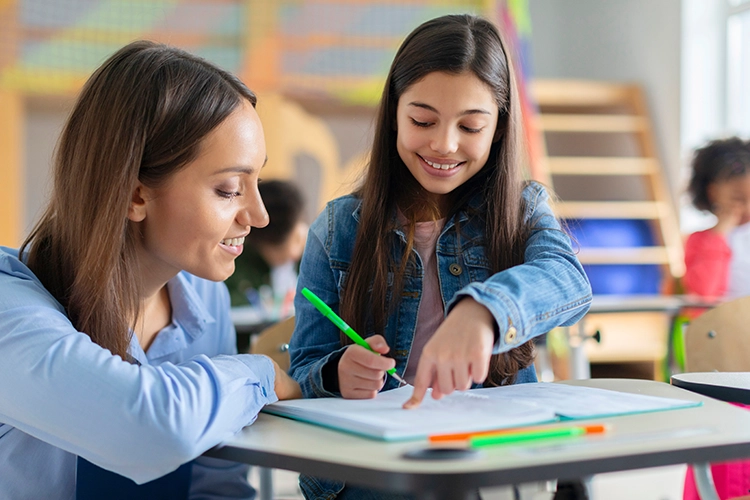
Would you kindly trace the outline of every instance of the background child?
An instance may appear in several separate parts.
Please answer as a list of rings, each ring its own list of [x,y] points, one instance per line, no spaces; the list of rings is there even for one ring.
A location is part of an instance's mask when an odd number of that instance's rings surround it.
[[[342,316],[383,357],[352,343],[299,294],[295,300],[296,326],[290,346],[292,376],[299,382],[305,397],[340,396],[351,398],[373,398],[380,389],[393,389],[398,384],[384,373],[393,366],[415,388],[407,406],[418,406],[429,387],[434,398],[473,386],[535,381],[531,339],[559,325],[575,323],[587,311],[591,296],[589,283],[547,201],[547,194],[538,183],[524,184],[521,179],[522,157],[520,114],[514,71],[496,27],[487,20],[468,15],[448,15],[424,23],[409,35],[398,50],[388,76],[378,112],[370,161],[361,187],[352,194],[332,201],[312,225],[301,264],[298,288],[307,287]],[[301,487],[308,498],[394,498],[386,493],[374,495],[338,482],[300,476]]]
[[[696,208],[714,213],[717,220],[713,228],[691,234],[686,241],[685,250],[686,271],[683,282],[687,292],[710,298],[737,297],[750,294],[750,223],[750,172],[750,146],[736,137],[713,141],[696,151],[692,164],[692,173],[688,189]]]
[[[280,180],[259,182],[258,189],[269,216],[268,226],[254,229],[246,238],[243,252],[235,261],[235,271],[226,281],[230,294],[232,306],[252,305],[266,308],[269,316],[279,319],[293,314],[292,302],[297,282],[298,264],[303,252],[309,226],[303,219],[304,207],[304,199],[299,189],[293,182]],[[265,296],[270,297],[270,303],[266,304],[262,301]]]
[[[253,498],[254,492],[246,480],[247,466],[198,456],[252,422],[264,404],[299,395],[298,385],[265,356],[225,356],[236,352],[235,333],[229,317],[229,297],[222,281],[234,271],[234,261],[251,226],[264,227],[268,218],[257,190],[258,173],[265,162],[265,144],[253,94],[238,78],[184,51],[148,42],[133,42],[110,57],[87,81],[62,132],[55,161],[54,187],[48,208],[19,251],[0,247],[0,491],[0,498],[129,498],[216,497]]]
[[[696,208],[709,211],[716,216],[717,222],[712,228],[691,234],[686,241],[685,250],[686,271],[683,281],[687,292],[710,298],[735,297],[750,295],[750,213],[750,145],[736,137],[712,141],[696,151],[693,161],[689,190]],[[711,465],[711,473],[720,499],[747,498],[750,491],[750,461],[737,461]],[[692,470],[689,466],[683,496],[685,500],[700,500]],[[690,316],[698,315],[699,311],[687,311]]]

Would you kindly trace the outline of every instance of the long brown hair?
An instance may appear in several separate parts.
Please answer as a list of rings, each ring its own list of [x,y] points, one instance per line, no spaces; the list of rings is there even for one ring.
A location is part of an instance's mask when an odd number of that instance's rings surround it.
[[[399,265],[392,249],[396,243],[393,218],[397,206],[403,210],[419,196],[420,187],[400,158],[396,148],[396,113],[399,97],[412,85],[428,74],[437,71],[455,74],[471,71],[492,90],[499,110],[497,129],[502,136],[492,145],[488,161],[481,171],[451,194],[455,202],[448,216],[468,207],[469,200],[481,193],[483,204],[475,215],[484,218],[487,255],[494,273],[522,263],[529,229],[523,222],[522,137],[519,99],[512,62],[496,27],[485,19],[470,15],[447,15],[423,23],[408,36],[398,50],[387,77],[376,120],[375,133],[369,165],[362,186],[355,192],[362,200],[360,219],[350,270],[342,295],[341,310],[343,318],[357,330],[368,331],[367,324],[376,331],[383,331],[388,315],[399,298],[413,242],[413,218],[407,229],[408,241]],[[512,382],[520,369],[533,362],[533,345],[529,342],[506,353],[493,356],[486,384],[495,385]],[[388,304],[389,273],[393,273],[391,300]],[[349,340],[342,336],[342,344]]]
[[[126,359],[133,327],[139,312],[141,286],[135,248],[137,234],[127,216],[133,190],[138,180],[148,187],[158,187],[171,175],[197,157],[201,141],[245,100],[255,105],[256,97],[239,79],[202,59],[176,48],[145,41],[137,41],[125,46],[109,58],[86,82],[62,132],[56,151],[52,195],[45,212],[21,247],[21,254],[27,251],[27,264],[48,290],[64,307],[73,325],[99,345]]]

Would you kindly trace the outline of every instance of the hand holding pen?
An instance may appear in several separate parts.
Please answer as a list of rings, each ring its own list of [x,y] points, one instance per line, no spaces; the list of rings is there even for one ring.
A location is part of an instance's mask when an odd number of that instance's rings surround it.
[[[374,398],[382,387],[387,373],[404,385],[405,381],[395,372],[395,360],[379,355],[389,352],[389,347],[382,336],[376,335],[364,340],[326,304],[309,289],[303,288],[301,292],[323,315],[333,323],[355,343],[346,349],[338,365],[339,389],[343,397],[355,399],[365,399]]]

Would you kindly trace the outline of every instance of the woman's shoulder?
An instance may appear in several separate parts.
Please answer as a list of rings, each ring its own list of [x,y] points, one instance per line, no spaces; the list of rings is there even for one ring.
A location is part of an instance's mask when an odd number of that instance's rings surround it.
[[[35,304],[45,307],[50,306],[59,311],[64,311],[59,303],[47,290],[38,278],[19,256],[19,250],[0,246],[0,304],[8,308]]]

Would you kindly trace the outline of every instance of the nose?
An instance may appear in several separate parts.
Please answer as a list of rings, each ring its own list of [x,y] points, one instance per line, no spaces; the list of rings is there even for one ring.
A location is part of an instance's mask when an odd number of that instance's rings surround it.
[[[238,224],[244,227],[250,226],[260,228],[267,226],[269,222],[269,216],[256,185],[253,189],[249,190],[245,198],[245,202],[239,211],[236,218]]]
[[[443,155],[451,154],[456,152],[458,148],[458,133],[451,127],[441,127],[436,129],[432,138],[431,145],[431,149],[437,153]]]

